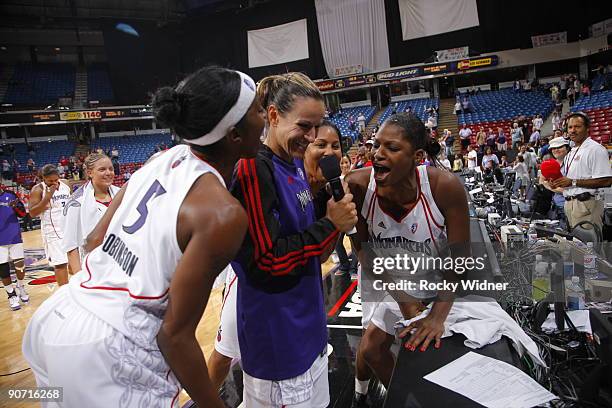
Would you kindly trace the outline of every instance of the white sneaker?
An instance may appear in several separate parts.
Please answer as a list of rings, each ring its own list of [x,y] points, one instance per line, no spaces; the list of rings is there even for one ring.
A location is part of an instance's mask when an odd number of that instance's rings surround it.
[[[19,310],[21,307],[18,296],[16,294],[12,294],[14,295],[8,297],[8,300],[10,308],[14,311]]]
[[[30,298],[28,293],[25,287],[23,286],[17,286],[17,291],[19,295],[20,300],[24,303],[28,303]]]

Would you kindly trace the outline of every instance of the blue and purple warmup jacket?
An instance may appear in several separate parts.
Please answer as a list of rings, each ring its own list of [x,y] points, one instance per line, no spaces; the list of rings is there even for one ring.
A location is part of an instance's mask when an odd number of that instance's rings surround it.
[[[330,243],[334,244],[339,232],[327,217],[316,221],[313,200],[302,162],[297,160],[290,164],[277,156],[266,146],[262,146],[256,159],[242,159],[238,164],[231,190],[247,211],[249,222],[248,232],[236,260],[231,263],[238,277],[237,310],[238,334],[243,370],[251,376],[262,379],[279,381],[297,376],[307,371],[321,352],[326,348],[327,334],[322,285],[321,268],[319,257]]]
[[[25,214],[25,210],[22,203],[18,199],[14,192],[7,190],[4,191],[0,189],[0,246],[4,246],[22,243],[22,238],[18,218],[17,216],[23,217]],[[11,203],[16,201],[17,200],[16,206],[11,206]]]

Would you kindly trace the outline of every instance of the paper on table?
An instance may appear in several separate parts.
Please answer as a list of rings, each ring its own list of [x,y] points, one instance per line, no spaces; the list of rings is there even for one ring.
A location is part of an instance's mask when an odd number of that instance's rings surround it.
[[[590,323],[589,310],[571,310],[567,311],[567,315],[578,331],[583,332],[592,333],[592,331]],[[547,332],[556,331],[557,327],[554,314],[552,311],[547,317],[547,318],[542,325],[542,330]],[[569,330],[569,328],[566,321],[565,326],[565,330]]]
[[[521,370],[505,362],[469,351],[467,354],[431,373],[423,378],[465,396],[489,408],[527,408],[539,405],[557,398]]]

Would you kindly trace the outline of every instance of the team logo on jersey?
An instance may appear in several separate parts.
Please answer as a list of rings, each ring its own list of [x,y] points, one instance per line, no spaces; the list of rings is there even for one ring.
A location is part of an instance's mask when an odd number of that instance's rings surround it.
[[[294,181],[293,177],[289,175],[287,178],[288,185],[289,183],[290,185],[294,183]]]
[[[172,163],[171,168],[173,169],[179,166],[186,158],[186,156],[182,156],[174,162]]]
[[[382,221],[377,225],[380,227],[386,229],[386,227]]]
[[[301,168],[297,168],[297,172],[299,177],[303,180],[305,180],[305,177],[303,172]]]
[[[219,327],[217,335],[217,341],[220,342],[222,338],[221,335],[222,329],[223,328]]]
[[[416,231],[418,227],[418,224],[417,223],[413,223],[411,227],[411,232],[414,234]]]
[[[301,206],[302,211],[305,212],[306,207],[313,199],[311,193],[309,189],[305,189],[298,193],[296,193],[296,196]]]

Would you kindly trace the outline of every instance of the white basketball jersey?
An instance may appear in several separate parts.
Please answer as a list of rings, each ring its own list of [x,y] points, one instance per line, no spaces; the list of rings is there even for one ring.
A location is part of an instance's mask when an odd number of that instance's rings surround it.
[[[69,283],[75,298],[80,304],[145,349],[157,349],[155,338],[160,328],[167,305],[169,286],[177,265],[182,255],[177,239],[177,220],[180,206],[196,179],[206,173],[213,173],[225,187],[222,176],[210,165],[193,154],[187,145],[179,145],[168,150],[136,172],[130,179],[121,204],[114,215],[107,231],[102,245],[93,250],[85,259],[82,271],[73,277]]]
[[[446,244],[446,236],[444,224],[445,220],[435,203],[431,190],[426,166],[417,166],[418,197],[415,204],[402,219],[396,219],[381,209],[376,192],[376,183],[373,168],[371,173],[368,187],[361,212],[368,225],[368,241],[372,243],[385,242],[404,246],[412,252],[423,253],[428,256],[436,256],[440,247]]]
[[[65,218],[63,212],[65,205],[70,199],[71,191],[68,185],[60,181],[59,183],[59,187],[54,193],[48,204],[47,208],[44,212],[40,214],[41,226],[41,231],[43,239],[48,240],[59,240],[63,239],[64,223]],[[42,195],[44,196],[47,189],[47,186],[43,183],[38,184],[42,189]]]

